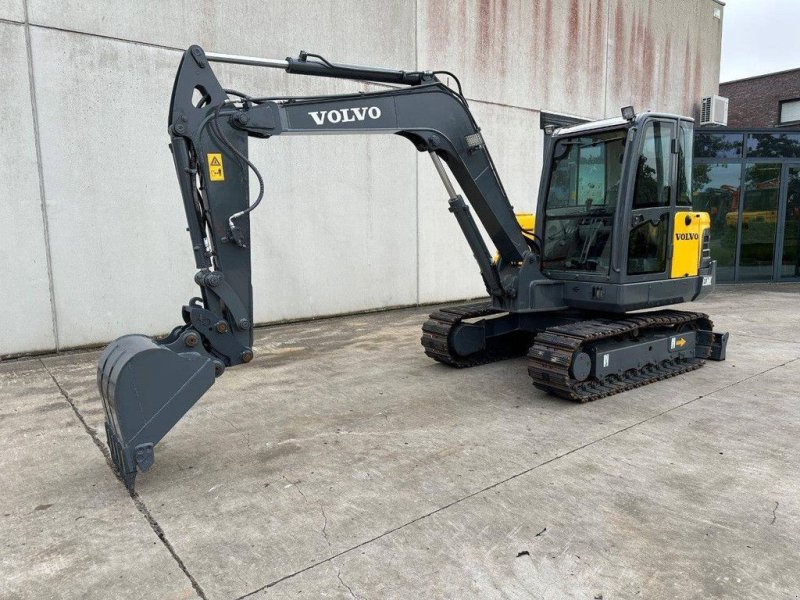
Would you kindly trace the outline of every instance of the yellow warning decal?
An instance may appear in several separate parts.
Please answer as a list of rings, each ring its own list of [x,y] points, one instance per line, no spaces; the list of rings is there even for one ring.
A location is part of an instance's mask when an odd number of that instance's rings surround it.
[[[224,181],[224,174],[222,158],[222,153],[207,153],[208,162],[209,178],[212,181]]]
[[[680,348],[681,348],[686,344],[686,340],[683,338],[678,338],[675,343],[676,346]]]

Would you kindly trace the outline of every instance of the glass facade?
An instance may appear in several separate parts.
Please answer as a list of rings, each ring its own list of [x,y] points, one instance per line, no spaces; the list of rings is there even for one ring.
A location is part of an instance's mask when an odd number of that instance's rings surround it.
[[[789,165],[788,172],[787,190],[784,217],[784,223],[782,245],[782,257],[780,271],[780,278],[800,277],[800,165]]]
[[[709,212],[711,224],[711,255],[717,262],[717,276],[720,281],[732,281],[735,275],[738,209],[742,168],[740,163],[708,163],[694,165],[694,196],[693,207],[696,211]]]
[[[800,131],[757,130],[749,131],[709,129],[695,132],[692,192],[692,203],[695,210],[708,212],[711,220],[711,255],[717,262],[717,279],[722,282],[800,279]]]
[[[780,177],[782,165],[773,163],[748,163],[745,169],[745,184],[743,197],[742,210],[739,216],[740,232],[739,280],[768,280],[772,278],[773,272],[775,238],[777,222],[777,214],[780,190]]]

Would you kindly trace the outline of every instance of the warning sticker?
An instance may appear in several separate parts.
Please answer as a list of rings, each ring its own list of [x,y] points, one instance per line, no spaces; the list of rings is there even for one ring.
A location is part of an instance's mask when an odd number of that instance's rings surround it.
[[[224,174],[222,158],[222,154],[218,153],[207,153],[208,162],[209,178],[212,181],[224,181]]]

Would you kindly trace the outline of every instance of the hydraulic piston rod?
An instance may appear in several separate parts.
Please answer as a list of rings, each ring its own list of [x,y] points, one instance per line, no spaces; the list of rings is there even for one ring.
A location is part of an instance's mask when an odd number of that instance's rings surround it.
[[[271,59],[245,56],[241,55],[233,55],[220,53],[206,52],[205,55],[210,62],[215,62],[237,64],[273,68],[286,69],[290,63],[285,59]]]

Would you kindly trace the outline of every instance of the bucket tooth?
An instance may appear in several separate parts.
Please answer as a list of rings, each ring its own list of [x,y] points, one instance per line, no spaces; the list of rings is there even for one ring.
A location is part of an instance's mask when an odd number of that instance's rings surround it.
[[[98,386],[104,407],[106,421],[105,426],[110,454],[116,469],[127,487],[133,489],[137,470],[146,471],[154,463],[154,447],[211,386],[215,378],[214,360],[199,345],[184,352],[178,352],[143,335],[128,335],[117,339],[104,350],[98,365]]]

